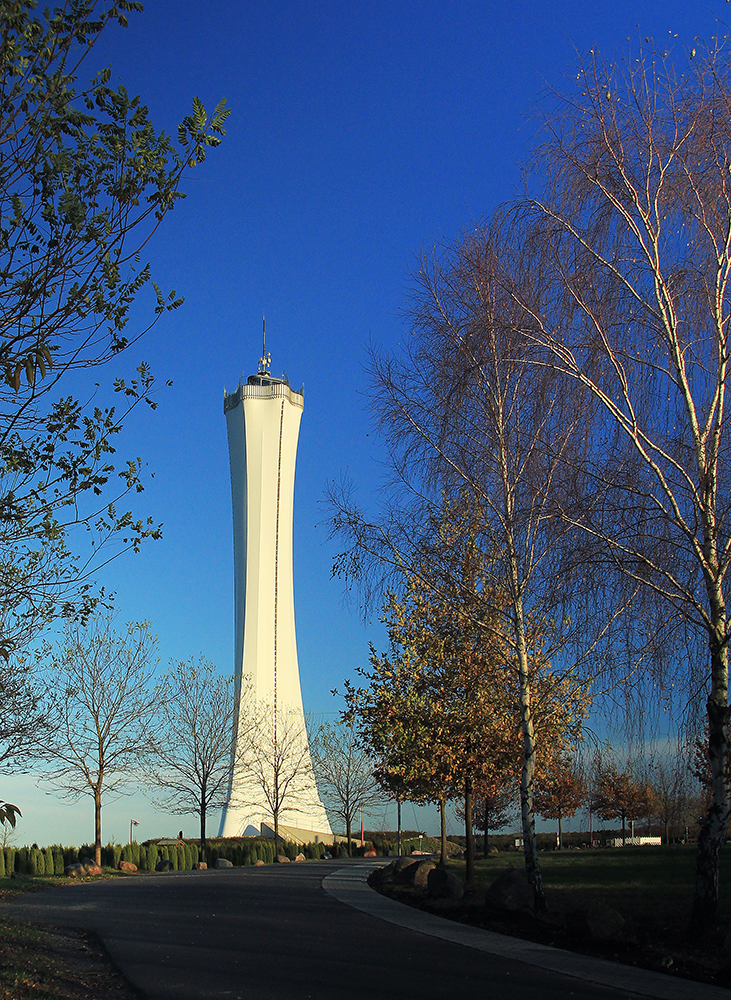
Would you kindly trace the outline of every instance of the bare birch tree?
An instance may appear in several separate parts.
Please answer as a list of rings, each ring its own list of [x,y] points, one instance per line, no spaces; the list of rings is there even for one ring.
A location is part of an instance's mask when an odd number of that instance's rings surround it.
[[[342,821],[345,827],[348,853],[351,854],[351,835],[353,824],[359,812],[370,808],[383,800],[384,795],[374,777],[374,763],[363,749],[353,726],[342,722],[335,725],[327,723],[319,728],[312,747],[312,760],[318,788],[330,813]]]
[[[560,664],[566,693],[582,690],[591,660],[609,641],[620,612],[605,613],[598,595],[586,601],[588,577],[577,578],[565,556],[571,553],[575,530],[555,516],[555,493],[577,497],[583,490],[567,457],[580,442],[581,408],[567,400],[549,370],[530,365],[533,344],[516,321],[524,311],[503,288],[500,259],[490,243],[489,228],[482,228],[422,259],[409,314],[413,332],[407,352],[399,359],[375,356],[373,374],[379,423],[390,448],[398,494],[411,506],[407,515],[397,509],[375,526],[359,513],[346,492],[333,496],[338,509],[334,526],[354,541],[335,569],[354,576],[368,570],[367,555],[372,553],[402,570],[415,526],[424,521],[423,507],[434,507],[434,489],[468,495],[482,548],[490,554],[491,590],[500,597],[495,608],[516,683],[523,748],[520,794],[526,868],[538,913],[546,908],[535,836],[533,793],[536,762],[535,689],[536,663]],[[481,619],[485,644],[498,639],[488,615]],[[540,269],[527,278],[526,298],[541,285]],[[437,568],[424,585],[442,588]]]
[[[557,96],[545,114],[544,145],[538,150],[529,196],[502,229],[507,254],[518,240],[532,241],[543,268],[542,296],[528,301],[515,284],[512,293],[525,312],[520,324],[534,344],[534,360],[549,366],[580,408],[589,400],[596,413],[597,429],[583,459],[606,503],[587,510],[567,512],[567,520],[604,548],[605,561],[658,598],[696,637],[697,659],[674,669],[668,679],[687,694],[698,688],[705,690],[713,800],[700,832],[692,921],[699,929],[714,922],[718,908],[720,851],[731,816],[729,780],[728,571],[731,554],[731,486],[726,406],[731,308],[731,66],[725,42],[677,55],[678,69],[663,51],[628,48],[619,61],[605,62],[594,52],[579,67],[575,92]]]
[[[276,850],[279,854],[280,824],[284,812],[296,813],[300,807],[311,805],[305,798],[309,793],[313,771],[305,718],[302,712],[288,707],[261,702],[252,705],[250,719],[246,732],[238,731],[235,769],[256,791],[257,798],[253,803],[240,798],[236,799],[237,804],[246,806],[259,805],[263,798],[273,818]],[[232,795],[237,796],[235,781]]]
[[[179,815],[196,814],[200,822],[200,862],[207,861],[206,823],[209,810],[221,808],[226,804],[231,765],[234,702],[232,678],[218,674],[213,664],[200,657],[197,661],[177,662],[163,679],[160,686],[160,727],[145,764],[146,781],[161,790],[162,794],[156,802],[163,808]]]
[[[88,626],[72,625],[67,628],[62,646],[49,657],[47,699],[49,725],[47,735],[40,748],[49,768],[41,776],[73,800],[89,795],[94,803],[95,861],[101,865],[101,825],[103,800],[114,794],[123,794],[132,781],[138,780],[140,762],[148,753],[154,741],[155,719],[159,699],[150,685],[156,662],[156,642],[146,623],[128,625],[120,635],[114,631],[112,615],[94,617]]]

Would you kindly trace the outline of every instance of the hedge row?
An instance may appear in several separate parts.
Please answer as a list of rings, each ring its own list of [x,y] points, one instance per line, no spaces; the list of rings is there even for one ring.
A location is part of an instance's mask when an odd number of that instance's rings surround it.
[[[79,848],[56,845],[45,848],[33,847],[0,847],[0,879],[13,872],[32,875],[62,875],[66,866],[94,856],[94,846],[85,845]],[[116,868],[120,860],[133,862],[140,871],[154,871],[159,859],[170,859],[174,870],[190,870],[199,857],[199,841],[182,841],[174,845],[140,844],[133,842],[124,846],[109,844],[102,848],[102,867]],[[220,857],[230,861],[236,866],[253,865],[258,859],[272,864],[275,854],[274,841],[267,839],[248,838],[234,841],[208,840],[207,860],[210,866]],[[282,842],[280,846],[284,853],[292,859],[301,851],[308,858],[319,859],[327,848],[321,844],[309,844],[304,847]]]

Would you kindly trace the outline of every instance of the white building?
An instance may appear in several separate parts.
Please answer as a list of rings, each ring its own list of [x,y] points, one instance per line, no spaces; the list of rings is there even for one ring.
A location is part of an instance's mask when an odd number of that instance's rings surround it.
[[[270,361],[265,351],[256,374],[242,380],[234,393],[224,392],[224,410],[227,422],[233,507],[235,587],[235,661],[236,695],[235,749],[228,803],[222,814],[220,837],[269,832],[273,825],[272,811],[260,782],[253,775],[251,761],[244,762],[245,735],[254,712],[266,720],[268,726],[259,739],[268,745],[258,763],[261,768],[274,753],[304,756],[309,764],[309,749],[306,742],[295,633],[292,536],[295,464],[300,422],[304,405],[304,393],[292,390],[286,377],[276,378],[269,373]],[[330,839],[330,826],[311,773],[307,767],[306,774],[279,816],[280,832],[301,841]],[[288,739],[301,746],[283,746]]]

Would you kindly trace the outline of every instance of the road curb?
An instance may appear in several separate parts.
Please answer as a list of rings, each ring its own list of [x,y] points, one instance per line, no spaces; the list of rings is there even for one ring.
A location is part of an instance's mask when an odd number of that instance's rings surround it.
[[[372,870],[383,866],[383,862],[352,865],[336,870],[323,879],[322,886],[330,896],[349,906],[390,923],[503,958],[513,960],[596,985],[624,990],[628,993],[657,1000],[729,1000],[731,992],[725,989],[588,956],[462,924],[399,903],[373,890],[366,882]]]

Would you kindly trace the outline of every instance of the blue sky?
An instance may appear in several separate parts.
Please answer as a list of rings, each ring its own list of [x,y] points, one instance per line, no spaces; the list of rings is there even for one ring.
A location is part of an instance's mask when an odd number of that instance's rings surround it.
[[[366,627],[355,608],[342,607],[342,585],[329,576],[337,544],[327,539],[325,483],[347,473],[357,482],[363,503],[376,503],[383,458],[368,408],[367,345],[371,341],[397,352],[405,331],[401,315],[418,251],[454,236],[520,190],[521,170],[535,127],[529,113],[549,87],[568,88],[575,78],[576,53],[597,46],[609,55],[638,35],[672,47],[726,31],[715,17],[728,18],[728,3],[624,2],[517,0],[513,3],[419,0],[371,3],[193,0],[178,4],[147,0],[143,15],[130,15],[129,29],[110,29],[86,64],[85,74],[111,64],[112,78],[143,97],[156,124],[173,133],[197,95],[209,110],[224,96],[232,111],[225,140],[182,184],[187,194],[148,247],[154,278],[165,291],[174,288],[187,299],[120,362],[94,377],[103,381],[145,359],[167,389],[160,391],[158,409],[129,421],[119,453],[142,456],[153,474],[138,509],[164,524],[164,539],[114,562],[98,579],[114,592],[124,619],[149,619],[159,638],[162,664],[201,653],[229,672],[233,661],[233,605],[230,483],[222,394],[257,367],[263,313],[274,374],[286,371],[294,387],[305,386],[295,497],[295,591],[300,670],[306,710],[321,714],[338,711],[330,692],[368,660],[368,641],[383,642],[379,625]],[[25,808],[18,835],[21,842],[78,842],[91,834],[91,805],[65,806],[35,790],[28,778],[11,777],[7,789]],[[132,815],[140,819],[139,838],[178,831],[181,820],[163,816],[137,796],[107,808],[104,835],[125,841]]]

